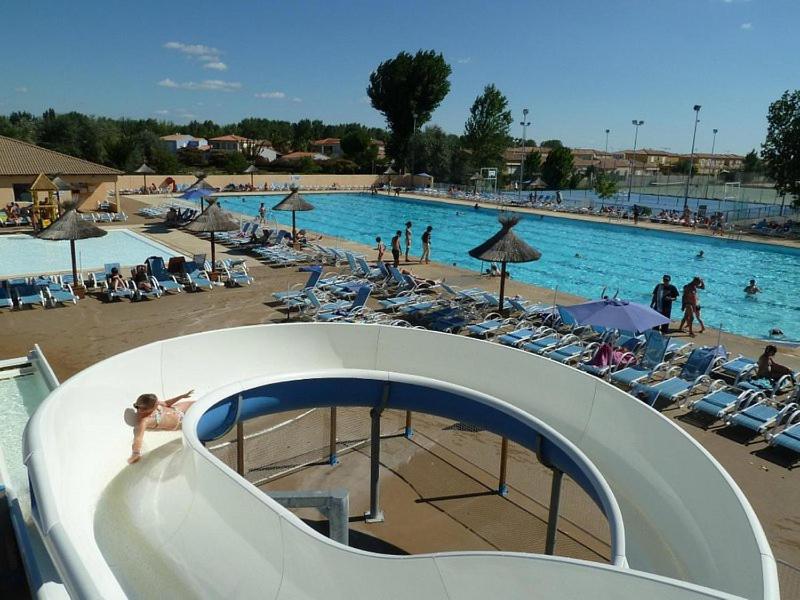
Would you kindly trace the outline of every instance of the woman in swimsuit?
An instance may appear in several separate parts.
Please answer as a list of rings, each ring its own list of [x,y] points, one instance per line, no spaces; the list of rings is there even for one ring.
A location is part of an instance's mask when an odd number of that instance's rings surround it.
[[[180,428],[184,416],[189,407],[193,404],[194,400],[179,402],[190,397],[194,390],[190,390],[186,393],[165,401],[159,401],[155,394],[143,394],[139,396],[133,406],[136,411],[136,423],[134,427],[134,437],[132,447],[132,454],[127,461],[131,464],[140,460],[144,434],[147,429],[174,431]]]

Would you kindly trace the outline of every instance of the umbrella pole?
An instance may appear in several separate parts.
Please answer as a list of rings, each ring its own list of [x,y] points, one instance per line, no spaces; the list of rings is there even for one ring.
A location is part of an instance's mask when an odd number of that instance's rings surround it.
[[[295,249],[298,247],[296,227],[296,212],[292,210],[292,234],[293,246]]]
[[[72,267],[73,281],[73,286],[78,285],[77,270],[76,262],[75,241],[70,239],[70,247]],[[82,282],[79,283],[82,285]]]
[[[506,261],[502,261],[501,264],[500,289],[499,306],[499,312],[502,316],[504,305],[504,296],[506,273]]]
[[[215,266],[215,234],[212,230],[210,238],[211,244],[211,267],[213,273]]]

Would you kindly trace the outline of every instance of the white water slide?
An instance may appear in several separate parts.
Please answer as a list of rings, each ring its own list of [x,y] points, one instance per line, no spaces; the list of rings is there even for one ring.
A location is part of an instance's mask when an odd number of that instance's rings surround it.
[[[492,343],[426,331],[373,325],[287,324],[219,330],[158,342],[109,358],[72,377],[51,393],[29,423],[24,444],[37,525],[72,598],[316,598],[325,599],[646,598],[779,598],[775,561],[757,517],[733,480],[703,448],[658,412],[604,382],[552,361]],[[407,556],[378,555],[341,545],[321,535],[213,456],[203,445],[241,419],[300,406],[379,405],[478,421],[528,448],[533,444],[586,490],[607,516],[611,533],[611,562],[607,565],[560,557],[506,552],[454,552]],[[153,392],[168,398],[195,387],[198,400],[184,419],[182,433],[148,432],[141,463],[126,465],[133,433],[123,416],[139,393]]]

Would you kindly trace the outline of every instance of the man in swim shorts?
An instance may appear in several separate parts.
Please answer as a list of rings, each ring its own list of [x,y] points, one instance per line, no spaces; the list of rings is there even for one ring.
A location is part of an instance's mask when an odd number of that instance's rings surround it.
[[[184,415],[194,401],[180,401],[190,397],[194,390],[190,390],[186,393],[165,401],[159,401],[155,394],[143,394],[138,397],[133,406],[136,411],[136,423],[134,427],[134,436],[131,455],[127,461],[131,464],[137,462],[141,459],[141,449],[145,431],[149,429],[154,430],[161,430],[174,431],[180,428]]]

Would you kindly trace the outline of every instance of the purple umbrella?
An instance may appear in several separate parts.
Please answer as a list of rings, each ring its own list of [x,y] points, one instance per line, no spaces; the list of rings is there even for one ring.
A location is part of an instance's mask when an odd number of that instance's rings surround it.
[[[660,325],[669,323],[669,319],[651,308],[645,305],[618,299],[603,299],[562,308],[573,316],[578,323],[606,328],[639,332],[643,332]]]

